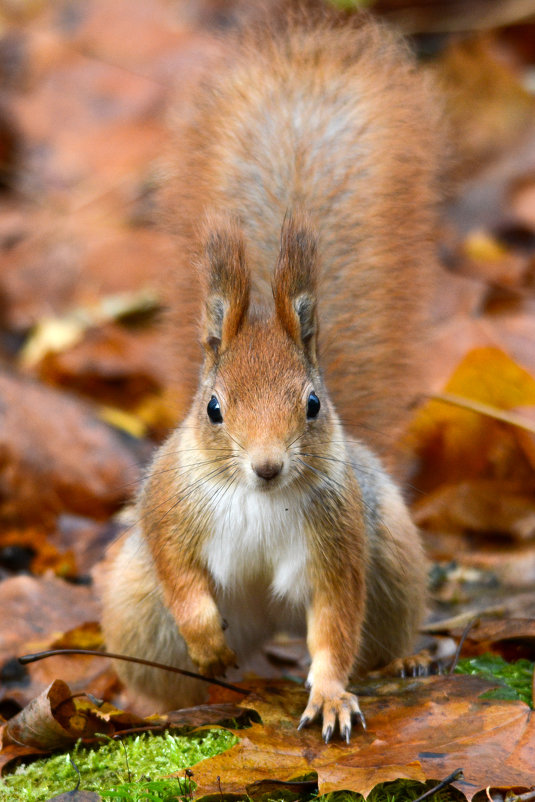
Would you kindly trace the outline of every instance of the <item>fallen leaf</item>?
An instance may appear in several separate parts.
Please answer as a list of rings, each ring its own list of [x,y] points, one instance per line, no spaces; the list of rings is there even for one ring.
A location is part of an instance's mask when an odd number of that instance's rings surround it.
[[[86,741],[91,741],[100,734],[108,736],[143,725],[145,721],[131,713],[120,710],[108,703],[96,704],[94,700],[84,695],[74,695],[68,685],[63,680],[54,680],[51,685],[4,725],[2,740],[2,746],[14,745],[36,748],[44,753],[71,746],[80,738]]]
[[[58,548],[49,537],[49,532],[43,527],[34,526],[22,528],[10,528],[0,531],[0,564],[4,567],[9,567],[9,555],[20,553],[21,550],[29,556],[28,567],[34,575],[40,575],[52,570],[56,575],[68,578],[76,577],[76,561],[73,553],[70,549],[63,550]],[[17,563],[14,559],[12,569],[14,573],[17,569]]]
[[[468,532],[462,533],[443,530],[422,530],[426,551],[430,559],[440,562],[459,562],[467,571],[472,568],[489,575],[489,579],[494,582],[498,581],[507,589],[501,593],[499,603],[503,609],[509,609],[508,605],[514,602],[519,588],[531,589],[535,582],[535,544],[531,541],[514,541],[510,538],[489,537],[487,532],[474,533]],[[525,615],[522,607],[516,610],[516,614]],[[454,597],[456,591],[452,589]],[[515,595],[510,594],[514,590]]]
[[[118,406],[132,410],[147,396],[159,392],[166,382],[165,351],[162,334],[158,327],[130,331],[116,324],[109,324],[99,328],[88,329],[83,340],[74,347],[57,354],[50,354],[42,360],[38,372],[41,378],[48,383],[69,388],[96,399],[105,404]],[[171,374],[168,368],[167,376]]]
[[[509,291],[531,291],[529,280],[531,264],[528,254],[507,248],[494,236],[487,232],[479,230],[469,233],[462,245],[463,255],[462,268],[470,277],[479,279],[489,285],[503,288]],[[488,302],[483,308],[488,311]]]
[[[38,521],[52,527],[58,513],[70,512],[102,519],[117,509],[134,490],[139,474],[134,454],[127,448],[116,433],[98,420],[91,409],[82,402],[34,382],[0,372],[0,448],[2,455],[2,469],[0,489],[0,519],[6,522],[21,523]]]
[[[67,720],[75,711],[72,694],[67,684],[60,680],[56,680],[41,694],[3,727],[2,746],[13,744],[35,748],[45,752],[67,747],[73,743],[73,735],[58,719],[56,713],[63,706],[62,719]]]
[[[425,494],[414,502],[414,515],[420,525],[433,530],[500,532],[521,539],[531,538],[535,531],[535,472],[518,440],[517,428],[500,420],[500,412],[535,405],[535,378],[499,349],[487,347],[473,350],[464,358],[445,387],[445,394],[466,398],[468,408],[472,400],[497,413],[493,416],[432,399],[419,411],[410,428],[406,443],[419,460],[419,472],[411,481]]]
[[[322,742],[318,725],[298,733],[296,726],[306,701],[305,689],[288,683],[269,681],[254,683],[254,693],[242,703],[260,713],[263,724],[254,724],[247,732],[237,731],[240,743],[227,752],[199,763],[194,769],[198,797],[219,792],[218,776],[222,793],[243,793],[248,784],[262,780],[288,780],[317,771],[319,793],[349,789],[366,795],[378,783],[403,777],[420,781],[444,777],[459,767],[463,767],[464,779],[453,784],[470,799],[481,787],[491,784],[524,783],[530,786],[535,780],[535,723],[528,706],[520,702],[486,701],[480,695],[492,685],[475,677],[454,676],[379,682],[362,689],[360,699],[367,721],[367,730],[354,732],[350,746],[334,739],[328,746]]]
[[[87,621],[99,619],[99,605],[92,586],[75,585],[51,576],[36,578],[28,576],[20,576],[3,580],[0,584],[0,607],[2,614],[0,625],[0,661],[19,653],[24,644],[48,637],[47,643],[54,637]],[[17,621],[17,626],[13,627],[13,621]]]
[[[465,638],[463,646],[462,656],[474,656],[491,652],[503,656],[506,660],[511,661],[523,658],[533,661],[535,660],[535,620],[526,618],[513,618],[486,620],[475,616],[473,625],[466,634],[464,627],[450,628],[441,631],[458,639],[464,634]]]
[[[450,484],[444,484],[414,502],[412,506],[413,519],[417,525],[428,530],[444,530],[450,532],[472,532],[505,533],[520,541],[531,539],[535,536],[535,506],[533,498],[534,486],[521,484],[500,479],[480,479]]]
[[[85,622],[75,628],[65,632],[51,643],[49,648],[52,650],[59,649],[75,648],[93,650],[104,649],[104,642],[102,632],[100,626],[97,622]]]
[[[260,719],[254,710],[234,703],[200,705],[196,707],[183,709],[154,717],[156,721],[174,728],[189,727],[198,727],[211,725],[228,726],[228,722],[238,722],[242,727]],[[148,716],[146,719],[147,723],[151,723],[152,717]]]

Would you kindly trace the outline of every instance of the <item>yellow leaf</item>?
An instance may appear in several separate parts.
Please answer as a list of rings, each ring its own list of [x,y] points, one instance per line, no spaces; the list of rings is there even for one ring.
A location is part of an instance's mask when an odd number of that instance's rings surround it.
[[[109,406],[100,406],[98,414],[99,418],[110,425],[127,433],[136,438],[140,438],[144,437],[147,431],[147,427],[143,420],[136,415],[127,412],[118,408]]]
[[[491,262],[497,262],[502,260],[507,254],[507,250],[495,239],[487,232],[479,230],[469,234],[463,245],[464,253],[470,258],[478,261]]]
[[[493,478],[533,482],[533,472],[524,453],[520,448],[515,427],[486,415],[436,400],[430,400],[420,411],[412,423],[406,441],[410,450],[418,456],[421,466],[417,484],[422,490],[429,490],[446,483],[450,484],[472,478]],[[444,392],[476,401],[498,410],[506,410],[535,406],[535,378],[498,348],[486,347],[472,350],[460,364],[445,387]]]
[[[65,319],[53,318],[43,319],[37,324],[22,350],[20,360],[22,367],[31,368],[38,364],[46,354],[52,352],[56,353],[64,351],[78,343],[83,338],[86,328],[85,324],[80,320],[74,317],[64,318]]]

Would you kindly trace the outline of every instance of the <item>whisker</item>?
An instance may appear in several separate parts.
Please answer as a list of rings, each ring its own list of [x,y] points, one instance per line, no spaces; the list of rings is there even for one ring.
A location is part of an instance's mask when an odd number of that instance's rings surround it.
[[[227,429],[226,433],[229,437],[240,449],[240,450],[245,451],[244,447],[232,436],[228,431]]]
[[[383,470],[379,468],[367,467],[365,468],[358,463],[349,460],[345,460],[335,457],[323,455],[311,452],[297,452],[298,456],[312,457],[316,459],[324,460],[341,464],[346,465],[363,472],[378,475],[383,475]]]
[[[150,475],[153,476],[158,476],[167,473],[175,472],[177,476],[179,476],[191,469],[226,460],[230,458],[233,452],[230,452],[228,456],[220,456],[213,458],[213,459],[190,463],[184,466],[179,466],[158,470],[151,470]],[[140,479],[117,486],[116,489],[120,490],[134,486],[139,486],[143,481],[141,477]]]
[[[304,436],[306,434],[306,430],[300,434],[293,440],[289,443],[287,447],[288,449]]]
[[[327,480],[331,484],[335,485],[343,491],[346,490],[342,484],[335,480],[326,473],[310,465],[303,460],[298,457],[298,461],[302,464],[307,468],[319,476]]]
[[[154,525],[147,534],[152,533],[173,510],[183,501],[187,498],[200,487],[207,482],[214,479],[228,470],[228,465],[221,468],[217,468],[209,472],[196,480],[188,487],[186,492],[178,496],[175,501],[171,506]],[[144,513],[130,528],[140,524],[145,519],[165,504],[169,503],[173,497],[168,497],[154,507]]]

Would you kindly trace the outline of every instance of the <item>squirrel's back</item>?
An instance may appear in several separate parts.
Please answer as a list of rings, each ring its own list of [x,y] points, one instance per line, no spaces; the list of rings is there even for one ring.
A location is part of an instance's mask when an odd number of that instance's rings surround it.
[[[325,15],[323,22],[287,19],[274,25],[256,27],[229,44],[226,52],[199,90],[193,118],[178,131],[173,171],[169,179],[165,202],[169,224],[178,236],[180,257],[173,338],[177,341],[178,378],[195,391],[201,354],[197,350],[198,293],[192,273],[202,220],[207,210],[223,211],[236,217],[243,231],[253,283],[253,299],[272,305],[271,278],[278,257],[282,222],[289,211],[302,208],[319,234],[319,319],[321,364],[332,400],[351,433],[384,451],[384,438],[394,431],[414,393],[417,355],[421,352],[430,279],[434,264],[433,242],[437,199],[438,130],[434,101],[404,44],[391,32],[363,15],[342,26]]]

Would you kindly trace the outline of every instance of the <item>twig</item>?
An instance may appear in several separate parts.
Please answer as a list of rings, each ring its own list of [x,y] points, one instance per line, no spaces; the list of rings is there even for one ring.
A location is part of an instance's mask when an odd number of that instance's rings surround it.
[[[456,651],[449,669],[448,674],[452,675],[458,663],[462,649],[464,645],[466,639],[470,631],[478,620],[479,616],[475,616],[467,623],[459,641]]]
[[[149,660],[109,652],[70,648],[72,649],[62,649],[50,650],[37,653],[24,655],[18,658],[19,663],[24,665],[44,659],[53,656],[75,654],[109,658],[145,665],[196,679],[228,689],[245,696],[249,695],[249,691],[234,685],[215,678],[209,678],[191,671]]]
[[[420,802],[425,799],[439,791],[452,782],[463,777],[463,772],[462,768],[458,768],[447,777],[432,788],[429,789],[421,795],[412,802]]]
[[[69,754],[69,760],[71,764],[71,765],[75,770],[77,774],[77,780],[76,785],[72,792],[76,793],[79,789],[79,788],[81,781],[81,774],[79,769],[77,765],[74,761],[72,757],[73,756]]]

